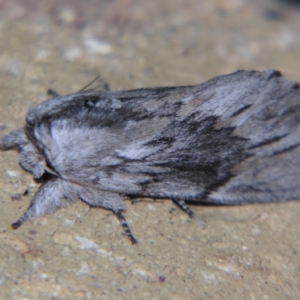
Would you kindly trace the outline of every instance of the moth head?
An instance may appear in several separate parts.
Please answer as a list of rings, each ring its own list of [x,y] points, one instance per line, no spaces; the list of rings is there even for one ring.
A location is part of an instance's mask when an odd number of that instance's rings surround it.
[[[80,110],[83,104],[83,97],[81,97],[81,94],[70,94],[72,95],[60,96],[56,97],[39,104],[30,106],[26,116],[26,121],[27,125],[32,126],[32,127],[36,125],[49,119],[54,119],[61,118],[65,116],[68,116],[72,114],[76,114],[77,111]]]

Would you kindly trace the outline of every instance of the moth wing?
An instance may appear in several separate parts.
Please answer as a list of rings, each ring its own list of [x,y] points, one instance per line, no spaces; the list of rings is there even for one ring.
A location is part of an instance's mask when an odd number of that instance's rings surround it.
[[[259,72],[251,71],[240,71],[229,75],[216,77],[198,86],[136,90],[115,92],[86,92],[66,97],[67,103],[59,106],[59,100],[54,99],[54,105],[42,106],[38,117],[41,122],[36,122],[32,133],[45,152],[48,161],[56,172],[63,178],[112,192],[135,195],[232,204],[251,202],[263,202],[294,199],[300,197],[299,172],[299,86],[286,80],[276,71]]]
[[[217,203],[233,204],[261,202],[276,202],[300,199],[300,95],[298,83],[289,81],[278,72],[273,70],[264,72],[255,72],[259,77],[259,84],[257,89],[248,92],[250,96],[238,101],[236,111],[227,112],[227,117],[235,128],[233,132],[236,136],[243,137],[248,139],[246,151],[251,155],[235,166],[232,171],[234,175],[224,184],[210,194],[207,200]]]
[[[190,95],[181,96],[181,105],[176,112],[176,118],[166,125],[161,132],[145,144],[149,147],[144,149],[146,155],[142,161],[128,162],[126,166],[127,173],[135,173],[130,170],[139,170],[142,175],[148,174],[150,178],[142,178],[140,183],[145,194],[190,200],[229,204],[249,203],[254,202],[286,201],[300,198],[300,101],[299,84],[286,79],[277,71],[272,70],[263,72],[240,71],[229,75],[217,77],[195,88],[190,88]],[[178,98],[172,104],[179,107]],[[155,150],[148,155],[152,146]]]

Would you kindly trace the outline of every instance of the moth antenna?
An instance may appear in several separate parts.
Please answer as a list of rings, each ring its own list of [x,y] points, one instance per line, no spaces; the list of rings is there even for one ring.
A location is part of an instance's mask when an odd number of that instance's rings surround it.
[[[137,242],[137,241],[133,235],[130,228],[128,223],[126,219],[121,212],[122,211],[116,211],[118,212],[114,212],[120,223],[123,228],[124,231],[126,235],[130,240],[132,244],[136,244]]]
[[[175,204],[176,204],[184,211],[189,215],[189,217],[193,218],[194,217],[194,213],[192,209],[188,206],[184,200],[176,199],[172,199]]]
[[[94,80],[78,91],[78,93],[84,91],[89,87],[95,82],[100,79],[102,84],[103,84],[103,87],[102,87],[104,91],[110,91],[110,87],[108,83],[103,79],[102,78],[99,74]]]
[[[97,77],[77,92],[78,93],[84,91],[89,87],[95,82],[99,79],[101,79],[103,86],[103,90],[106,91],[110,91],[110,87],[108,83],[102,79],[100,75],[97,76]],[[52,89],[48,89],[46,94],[52,97],[59,97],[60,95],[59,93]]]
[[[97,77],[81,89],[78,91],[77,92],[77,93],[81,92],[85,90],[89,87],[100,78],[100,75],[97,76]]]

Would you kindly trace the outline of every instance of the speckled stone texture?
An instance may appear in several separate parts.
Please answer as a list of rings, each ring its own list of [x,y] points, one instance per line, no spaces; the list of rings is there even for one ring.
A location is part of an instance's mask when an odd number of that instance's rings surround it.
[[[127,203],[128,209],[125,214],[139,243],[134,246],[130,244],[116,218],[111,212],[99,209],[92,209],[80,202],[49,216],[25,223],[19,230],[13,231],[10,226],[24,212],[38,186],[18,165],[17,153],[9,152],[0,153],[0,299],[228,299],[300,299],[300,225],[300,202],[236,207],[192,206],[197,218],[191,220],[169,200],[136,199]],[[300,51],[300,10],[296,0],[291,7],[283,1],[212,0],[205,1],[168,0],[164,1],[128,0],[105,1],[101,0],[71,1],[0,0],[0,135],[22,126],[28,105],[46,100],[46,89],[52,88],[63,94],[76,92],[99,74],[114,90],[158,86],[196,84],[216,75],[232,72],[238,69],[278,69],[291,80],[300,81],[299,55]],[[22,196],[27,189],[28,195]]]

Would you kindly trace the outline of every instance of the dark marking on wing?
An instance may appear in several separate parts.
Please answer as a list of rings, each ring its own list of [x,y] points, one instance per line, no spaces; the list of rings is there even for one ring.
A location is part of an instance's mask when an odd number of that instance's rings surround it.
[[[235,117],[242,113],[252,106],[252,104],[248,104],[250,105],[247,105],[241,108],[232,114],[231,117]]]
[[[283,134],[285,135],[278,136],[272,137],[274,138],[267,139],[263,141],[249,147],[248,149],[253,149],[267,145],[269,145],[276,142],[280,141],[280,140],[288,135],[289,134]]]
[[[272,156],[282,154],[293,150],[299,147],[300,145],[300,143],[293,145],[285,148],[279,151],[275,151]]]

